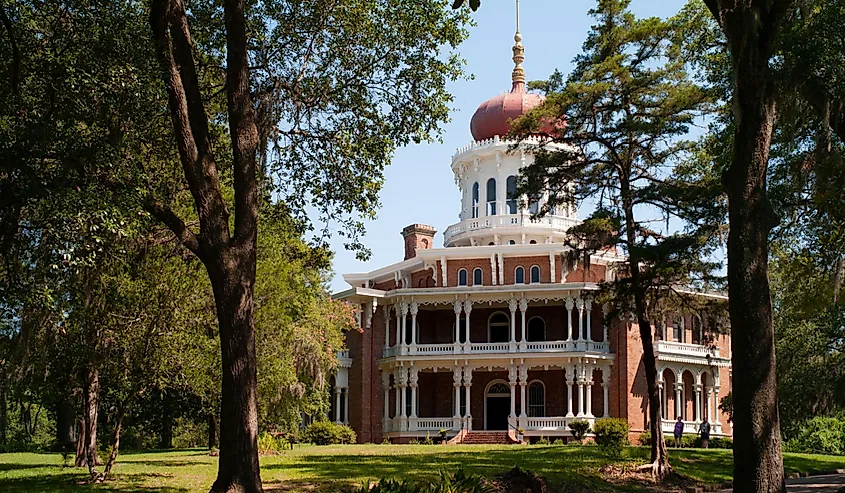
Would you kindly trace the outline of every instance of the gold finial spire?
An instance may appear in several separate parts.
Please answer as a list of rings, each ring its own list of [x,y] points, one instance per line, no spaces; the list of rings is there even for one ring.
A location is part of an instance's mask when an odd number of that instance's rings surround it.
[[[524,91],[525,87],[525,76],[522,64],[524,60],[524,47],[521,42],[522,38],[519,27],[519,0],[516,0],[516,30],[514,38],[515,43],[512,49],[513,53],[513,59],[515,66],[512,72],[512,92]]]

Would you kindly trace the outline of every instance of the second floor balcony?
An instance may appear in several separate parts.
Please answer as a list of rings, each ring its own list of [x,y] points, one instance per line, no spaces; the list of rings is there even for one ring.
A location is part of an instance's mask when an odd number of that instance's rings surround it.
[[[448,355],[473,355],[543,353],[562,353],[573,352],[596,353],[610,353],[609,342],[603,341],[581,340],[555,340],[553,341],[523,341],[493,342],[475,342],[428,344],[404,344],[384,349],[383,354],[384,358],[399,356],[414,355],[425,356]]]

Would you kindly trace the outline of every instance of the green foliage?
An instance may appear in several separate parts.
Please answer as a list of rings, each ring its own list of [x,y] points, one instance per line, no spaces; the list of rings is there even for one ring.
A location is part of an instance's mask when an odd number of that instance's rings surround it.
[[[651,435],[650,431],[646,431],[646,432],[641,433],[638,438],[638,444],[642,446],[650,446],[651,444]]]
[[[568,426],[570,429],[574,438],[580,442],[582,442],[585,436],[590,430],[590,425],[588,421],[579,419],[577,419],[570,422]]]
[[[603,418],[596,421],[593,428],[594,438],[596,443],[604,453],[610,457],[617,458],[621,457],[624,448],[628,443],[628,435],[630,428],[626,419],[616,418]]]
[[[562,439],[558,438],[551,443],[554,445],[563,445],[564,443]]]
[[[728,415],[728,422],[731,422],[733,419],[733,397],[731,391],[728,394],[721,398],[718,407],[719,410],[724,413]]]
[[[837,455],[845,455],[845,418],[827,417],[816,416],[802,423],[797,434],[785,442],[785,449],[790,452],[811,453],[819,453]]]
[[[310,424],[304,429],[300,435],[300,440],[305,443],[311,443],[315,445],[348,444],[356,442],[356,433],[349,427],[324,420],[322,421],[316,421]]]
[[[536,441],[536,444],[539,445],[550,445],[551,443],[548,438],[544,437],[546,436],[541,436],[539,440]]]
[[[271,455],[280,453],[287,449],[290,444],[282,435],[274,435],[267,432],[263,432],[259,435],[258,444],[259,453],[265,455]]]
[[[454,473],[448,473],[441,471],[438,479],[426,482],[418,482],[407,480],[381,479],[374,487],[367,484],[363,485],[359,491],[361,493],[492,493],[496,490],[485,482],[480,476],[467,474],[461,469]]]

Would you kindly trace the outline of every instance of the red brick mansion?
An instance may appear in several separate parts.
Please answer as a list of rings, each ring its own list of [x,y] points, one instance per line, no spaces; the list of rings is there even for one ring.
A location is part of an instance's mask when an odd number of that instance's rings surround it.
[[[641,344],[637,326],[631,320],[605,316],[608,310],[592,300],[600,281],[613,279],[616,264],[625,258],[611,252],[593,256],[589,268],[567,269],[562,257],[567,229],[579,222],[575,206],[557,210],[539,220],[530,218],[545,198],[523,209],[513,192],[519,170],[534,160],[529,147],[513,151],[505,138],[509,121],[543,102],[541,96],[526,92],[521,37],[517,30],[511,91],[482,103],[470,121],[473,142],[455,153],[451,165],[462,199],[459,222],[445,228],[443,248],[434,248],[435,229],[416,223],[403,229],[405,260],[371,272],[343,275],[351,288],[335,296],[357,306],[362,332],[349,332],[337,375],[334,379],[331,419],[351,425],[361,442],[404,441],[437,435],[441,429],[468,441],[475,431],[496,431],[505,441],[522,428],[526,437],[570,438],[568,423],[578,418],[589,421],[608,416],[628,419],[633,435],[645,431],[648,414]],[[671,433],[676,416],[682,416],[688,432],[694,433],[705,416],[712,423],[714,435],[731,434],[727,418],[718,411],[718,401],[730,388],[730,337],[716,335],[715,344],[704,345],[706,329],[698,316],[680,313],[660,326],[655,346],[658,360],[664,430]]]

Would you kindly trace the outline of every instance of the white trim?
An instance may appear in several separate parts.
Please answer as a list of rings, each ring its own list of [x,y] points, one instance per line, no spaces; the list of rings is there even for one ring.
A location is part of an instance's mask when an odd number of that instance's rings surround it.
[[[529,275],[527,284],[538,284],[542,283],[541,277],[542,273],[542,270],[539,265],[535,264],[529,268]],[[536,267],[538,274],[537,279],[538,279],[535,283],[533,280],[533,276],[532,276],[534,267],[535,269]]]
[[[527,285],[526,281],[525,270],[524,266],[520,265],[518,265],[514,267],[514,281],[513,285]],[[517,279],[517,275],[516,273],[518,269],[522,269],[523,271],[523,282],[520,283]]]
[[[457,273],[457,286],[460,287],[468,287],[469,285],[468,280],[469,282],[468,274],[469,276],[467,269],[465,268],[460,268]],[[463,272],[465,276],[465,281],[462,285],[461,283],[461,272]]]
[[[472,287],[478,286],[482,286],[484,285],[483,278],[483,271],[484,270],[479,267],[475,267],[472,272],[473,278]],[[475,278],[475,274],[477,271],[481,273],[481,282],[477,284],[476,285]]]

